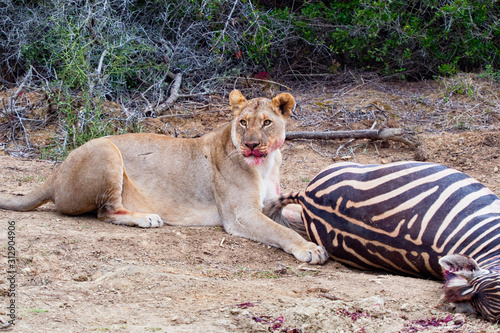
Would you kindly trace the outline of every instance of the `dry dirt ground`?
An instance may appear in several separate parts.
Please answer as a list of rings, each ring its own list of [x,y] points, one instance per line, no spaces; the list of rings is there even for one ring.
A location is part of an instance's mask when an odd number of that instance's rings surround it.
[[[458,314],[440,303],[442,282],[374,272],[360,271],[332,261],[320,266],[304,265],[281,250],[226,234],[222,228],[185,228],[168,226],[151,230],[125,227],[100,222],[93,215],[74,217],[62,216],[49,204],[31,212],[0,211],[0,296],[0,317],[8,321],[9,287],[7,233],[9,222],[14,220],[16,257],[15,292],[16,319],[13,331],[22,332],[370,332],[499,332],[500,325],[486,322],[474,315]],[[499,86],[467,76],[444,82],[396,83],[387,82],[336,84],[327,81],[323,86],[291,91],[298,101],[295,116],[289,122],[289,130],[310,130],[367,129],[377,120],[376,127],[400,127],[418,134],[422,145],[416,150],[396,141],[376,142],[358,140],[347,145],[345,141],[287,141],[283,148],[282,186],[284,191],[302,189],[313,176],[327,165],[342,160],[377,163],[416,159],[442,163],[467,173],[483,182],[500,195],[500,129]],[[21,157],[15,147],[4,140],[0,158],[0,194],[25,194],[44,180],[56,166],[53,162]],[[231,119],[229,108],[223,107],[214,112],[184,117],[169,117],[147,120],[150,130],[158,132],[174,132],[188,136],[208,131],[218,123]],[[465,85],[465,90],[453,90],[459,85]]]

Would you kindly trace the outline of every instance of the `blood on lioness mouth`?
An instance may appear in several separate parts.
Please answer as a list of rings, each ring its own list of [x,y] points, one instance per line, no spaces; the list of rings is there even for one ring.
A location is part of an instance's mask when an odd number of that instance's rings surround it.
[[[253,151],[246,150],[241,153],[244,157],[245,162],[250,165],[260,165],[265,159],[267,155],[268,154],[264,153],[255,150]]]
[[[247,150],[241,153],[246,157],[250,157],[253,156],[257,158],[264,158],[268,155],[266,153],[262,153],[262,152],[256,150],[252,151]]]

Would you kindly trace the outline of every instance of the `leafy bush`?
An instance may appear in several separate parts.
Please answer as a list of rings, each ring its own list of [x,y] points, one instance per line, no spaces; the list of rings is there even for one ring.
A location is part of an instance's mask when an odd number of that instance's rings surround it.
[[[447,71],[484,69],[486,65],[494,66],[499,62],[500,46],[500,7],[496,0],[458,0],[370,1],[366,0],[336,1],[238,0],[234,1],[220,0],[139,1],[121,0],[83,2],[66,0],[38,1],[16,1],[0,0],[0,45],[2,73],[18,73],[31,64],[43,71],[44,79],[61,80],[69,87],[79,89],[95,89],[99,95],[115,98],[118,93],[133,91],[148,92],[150,99],[160,95],[169,83],[164,73],[184,73],[185,86],[205,91],[214,78],[236,75],[252,75],[264,70],[277,76],[289,70],[313,72],[324,72],[335,62],[345,66],[381,70],[391,74],[400,71],[411,72],[421,76],[439,74]]]
[[[140,132],[141,129],[137,121],[137,115],[133,115],[128,117],[124,117],[119,114],[113,114],[113,110],[103,105],[106,102],[98,98],[93,99],[89,97],[88,92],[82,92],[75,94],[62,84],[53,85],[45,91],[51,106],[58,110],[57,112],[60,131],[56,137],[53,137],[50,144],[42,149],[42,158],[56,159],[65,158],[68,153],[74,149],[93,139],[108,135],[120,134],[134,132]]]
[[[349,66],[378,69],[383,68],[388,75],[400,71],[406,71],[418,76],[442,73],[451,74],[458,69],[465,71],[484,69],[486,65],[494,66],[500,62],[500,7],[497,0],[438,0],[406,1],[402,0],[384,1],[357,0],[326,3],[328,1],[306,3],[298,13],[287,10],[275,10],[274,15],[281,17],[289,15],[294,17],[293,22],[297,32],[306,40],[314,44],[326,44],[340,61]]]
[[[0,16],[5,18],[0,24],[0,47],[3,57],[0,61],[5,70],[15,74],[19,69],[6,60],[16,58],[16,64],[26,69],[30,64],[44,71],[45,78],[63,81],[69,88],[84,89],[94,86],[106,97],[121,91],[138,89],[144,91],[161,81],[166,72],[183,72],[193,86],[199,81],[229,74],[235,66],[243,71],[254,72],[265,69],[258,64],[272,65],[268,57],[272,49],[278,49],[280,23],[255,8],[251,2],[212,0],[150,1],[109,1],[101,0],[89,2],[62,0],[21,2],[0,0]]]

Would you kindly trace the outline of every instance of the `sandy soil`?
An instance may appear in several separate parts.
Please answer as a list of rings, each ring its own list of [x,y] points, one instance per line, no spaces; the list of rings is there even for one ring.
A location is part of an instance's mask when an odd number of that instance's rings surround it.
[[[50,203],[34,211],[25,213],[0,211],[1,274],[0,279],[0,317],[8,320],[9,284],[7,269],[7,232],[10,220],[15,226],[15,247],[17,258],[15,331],[22,332],[296,332],[499,332],[499,325],[486,322],[474,315],[458,314],[440,302],[442,282],[393,275],[382,272],[364,272],[330,261],[321,266],[304,265],[281,250],[226,234],[222,228],[166,227],[152,230],[122,227],[101,222],[92,216],[67,217],[56,212]],[[433,83],[394,84],[378,83],[314,91],[292,91],[298,102],[295,117],[289,121],[289,130],[357,129],[370,127],[375,119],[384,126],[404,128],[418,133],[422,146],[416,151],[399,142],[371,142],[361,139],[341,147],[347,141],[287,141],[283,149],[282,186],[284,191],[301,189],[322,168],[341,159],[367,163],[380,163],[416,159],[442,163],[460,170],[480,180],[500,195],[500,136],[497,115],[499,102],[490,96],[485,88],[472,96],[452,95],[446,100],[446,89]],[[8,155],[17,153],[6,145],[0,160],[0,194],[24,194],[43,182],[55,167],[54,163]],[[165,118],[152,130],[168,132],[173,129],[180,133],[201,133],[230,118],[227,107],[215,113],[181,118]]]

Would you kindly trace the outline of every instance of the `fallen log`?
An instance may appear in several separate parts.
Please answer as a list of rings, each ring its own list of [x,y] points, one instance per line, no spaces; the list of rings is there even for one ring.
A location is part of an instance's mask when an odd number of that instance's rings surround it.
[[[286,140],[306,139],[315,140],[355,139],[387,140],[390,140],[402,142],[412,148],[418,147],[419,143],[418,139],[415,134],[403,130],[398,128],[385,128],[381,129],[358,130],[346,131],[336,131],[314,132],[286,132]]]

